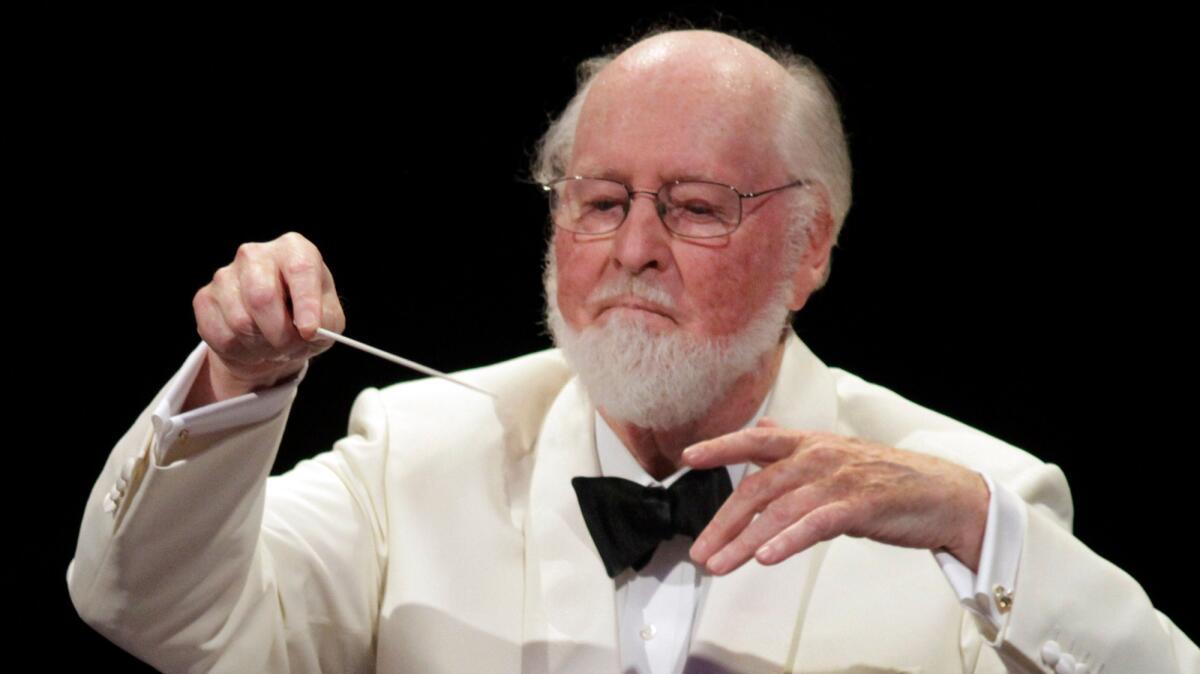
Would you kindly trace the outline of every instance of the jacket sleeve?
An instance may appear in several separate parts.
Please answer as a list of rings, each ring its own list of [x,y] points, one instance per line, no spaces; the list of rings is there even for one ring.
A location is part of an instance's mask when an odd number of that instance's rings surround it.
[[[376,626],[386,559],[386,505],[382,488],[387,446],[386,417],[378,390],[366,389],[353,404],[348,434],[329,451],[302,462],[285,475],[268,478],[292,403],[270,418],[231,429],[176,438],[159,454],[150,418],[166,386],[113,449],[86,503],[75,556],[67,570],[69,593],[78,613],[89,625],[126,650],[162,671],[300,672],[373,670]],[[121,499],[104,503],[114,484],[124,484]],[[178,457],[163,466],[157,457]]]
[[[1195,644],[1152,604],[1142,587],[1130,575],[1095,553],[1071,534],[1071,499],[1065,477],[1057,465],[1043,464],[1020,475],[1009,486],[1022,496],[1026,521],[1025,534],[1014,587],[1006,589],[1012,602],[1002,613],[1004,620],[997,630],[981,620],[975,620],[978,628],[1008,672],[1017,672],[1200,673],[1200,653]]]

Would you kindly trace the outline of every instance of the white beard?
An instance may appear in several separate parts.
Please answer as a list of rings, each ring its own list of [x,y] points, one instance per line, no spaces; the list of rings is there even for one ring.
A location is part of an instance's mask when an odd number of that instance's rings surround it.
[[[785,326],[791,289],[785,274],[762,309],[740,330],[730,335],[705,339],[678,329],[656,334],[641,320],[619,311],[603,323],[578,331],[567,324],[557,305],[556,263],[552,250],[548,251],[544,281],[546,296],[546,321],[555,343],[595,404],[614,418],[640,427],[659,430],[672,429],[702,418],[723,398],[738,379],[758,367],[763,356],[778,345]],[[671,309],[673,302],[667,293],[635,276],[623,276],[619,281],[597,289],[591,301],[624,294],[641,297]]]

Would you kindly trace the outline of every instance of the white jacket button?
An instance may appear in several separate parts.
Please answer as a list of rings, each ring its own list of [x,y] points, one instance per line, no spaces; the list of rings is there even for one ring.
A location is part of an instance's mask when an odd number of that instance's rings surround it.
[[[1068,653],[1063,653],[1055,667],[1056,674],[1075,674],[1075,667],[1076,663],[1072,655]]]
[[[103,508],[105,512],[110,513],[116,512],[117,505],[115,501],[110,493],[105,496],[103,503]]]
[[[120,474],[122,479],[128,482],[131,478],[134,466],[135,466],[138,458],[134,456],[127,459],[122,466]]]
[[[1074,674],[1089,674],[1089,669],[1086,664],[1082,663],[1077,663]]]
[[[1061,649],[1059,645],[1056,641],[1051,640],[1044,643],[1041,650],[1041,656],[1043,661],[1047,666],[1054,667],[1059,661],[1061,654]]]

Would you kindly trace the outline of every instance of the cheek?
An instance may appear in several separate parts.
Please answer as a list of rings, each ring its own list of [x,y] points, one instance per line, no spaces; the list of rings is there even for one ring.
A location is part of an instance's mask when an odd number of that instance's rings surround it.
[[[728,249],[709,251],[704,261],[696,260],[692,266],[691,279],[685,279],[685,285],[695,290],[691,295],[695,299],[697,312],[709,326],[707,331],[718,336],[735,332],[747,323],[761,308],[778,281],[779,270],[778,255],[773,255],[768,246],[754,249]]]
[[[561,313],[575,325],[578,321],[577,312],[581,311],[583,304],[594,284],[589,280],[594,276],[593,268],[596,263],[586,246],[577,245],[561,236],[556,236],[554,247],[557,270],[557,299]]]

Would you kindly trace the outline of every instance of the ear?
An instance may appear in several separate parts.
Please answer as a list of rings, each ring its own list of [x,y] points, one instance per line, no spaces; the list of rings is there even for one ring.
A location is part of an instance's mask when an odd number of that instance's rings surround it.
[[[793,298],[788,307],[793,311],[799,311],[805,304],[809,296],[823,285],[827,276],[833,242],[834,220],[827,192],[823,184],[817,183],[810,187],[810,197],[813,203],[808,229],[806,246],[793,280]]]

